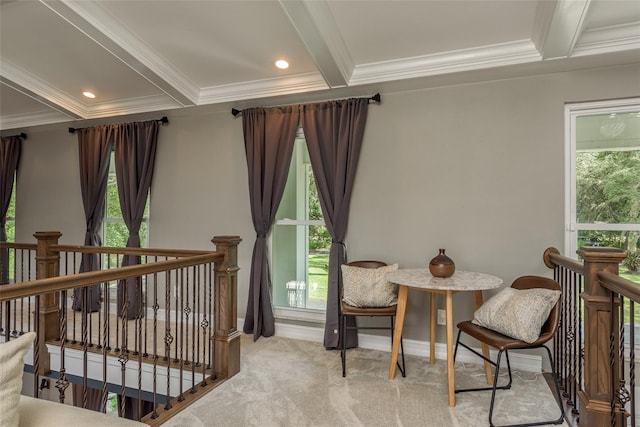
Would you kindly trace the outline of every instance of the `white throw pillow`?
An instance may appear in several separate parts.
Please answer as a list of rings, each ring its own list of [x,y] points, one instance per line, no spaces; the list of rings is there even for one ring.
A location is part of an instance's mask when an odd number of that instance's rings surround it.
[[[21,336],[0,345],[0,415],[3,427],[17,427],[19,423],[19,418],[18,405],[22,388],[24,360],[24,356],[32,346],[36,336],[36,332],[28,332]]]
[[[504,289],[492,297],[477,310],[474,315],[473,323],[495,331],[507,336],[530,343],[536,341],[540,335],[541,329],[561,295],[561,291],[539,288],[520,290],[509,287]]]
[[[387,307],[397,304],[397,300],[398,286],[386,280],[385,275],[390,272],[398,269],[398,263],[377,268],[367,268],[345,265],[341,266],[342,270],[343,284],[343,301],[347,304],[356,307]]]

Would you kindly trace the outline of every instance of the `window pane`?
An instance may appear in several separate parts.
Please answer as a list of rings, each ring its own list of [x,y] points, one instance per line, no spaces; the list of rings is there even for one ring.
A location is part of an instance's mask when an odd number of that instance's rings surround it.
[[[6,216],[5,226],[6,234],[6,242],[15,242],[15,213],[16,191],[16,180],[14,179],[12,192],[9,205]],[[10,251],[10,257],[13,258],[13,251]]]
[[[107,222],[105,225],[105,237],[104,246],[115,247],[125,247],[127,242],[129,233],[127,228],[124,222]]]
[[[296,141],[283,198],[276,216],[277,220],[287,219],[292,221],[275,225],[271,234],[273,302],[276,306],[324,310],[326,306],[328,275],[328,262],[331,237],[324,225],[311,225],[307,221],[323,221],[322,212],[305,142],[302,138]]]
[[[312,246],[317,246],[311,241],[310,226],[302,225],[275,225],[272,235],[272,244],[273,250],[272,265],[273,304],[278,306],[304,308],[325,310],[327,293],[329,252],[327,247],[311,249]]]
[[[117,184],[115,174],[109,174],[108,181],[106,193],[106,198],[105,202],[106,206],[106,218],[122,218],[122,213],[119,200]]]
[[[610,114],[580,117],[576,118],[576,217],[577,223],[640,224],[640,151],[640,118],[637,112],[632,113]]]
[[[15,211],[16,191],[16,180],[14,179],[13,185],[12,192],[9,205],[6,216],[7,220],[9,218],[15,219]]]

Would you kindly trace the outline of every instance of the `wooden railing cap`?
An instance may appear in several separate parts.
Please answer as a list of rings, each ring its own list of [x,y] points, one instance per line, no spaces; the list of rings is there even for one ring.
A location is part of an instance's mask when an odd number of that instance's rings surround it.
[[[627,257],[627,253],[623,250],[619,248],[607,247],[602,247],[582,246],[576,253],[585,260],[590,262],[619,263],[623,261]]]
[[[219,236],[214,236],[211,240],[212,243],[216,244],[221,243],[239,244],[242,240],[240,237],[241,236],[233,235],[223,235]]]

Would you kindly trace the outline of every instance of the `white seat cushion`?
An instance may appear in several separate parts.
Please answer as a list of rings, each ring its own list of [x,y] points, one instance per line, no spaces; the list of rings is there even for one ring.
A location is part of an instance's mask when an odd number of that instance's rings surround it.
[[[24,360],[24,356],[33,345],[36,336],[35,332],[28,332],[23,335],[4,343],[0,344],[0,414],[2,427],[17,427],[19,424],[19,418],[18,405],[22,388]]]

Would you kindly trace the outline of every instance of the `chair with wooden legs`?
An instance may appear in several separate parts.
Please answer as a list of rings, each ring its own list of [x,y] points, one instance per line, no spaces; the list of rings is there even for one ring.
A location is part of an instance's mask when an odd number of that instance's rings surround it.
[[[342,372],[342,376],[346,377],[346,330],[370,329],[375,330],[391,330],[391,343],[393,346],[394,325],[394,321],[396,314],[397,304],[381,307],[356,307],[345,302],[341,295],[341,327],[342,345],[341,350]],[[370,317],[390,317],[390,326],[356,326],[347,326],[347,316],[361,317],[365,316]],[[356,261],[348,263],[347,266],[371,269],[375,269],[387,266],[386,262],[366,260],[367,261]],[[403,377],[405,376],[405,364],[402,337],[400,338],[401,358],[402,363],[397,362],[398,367]]]

